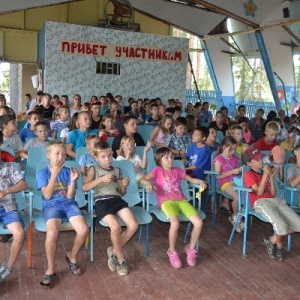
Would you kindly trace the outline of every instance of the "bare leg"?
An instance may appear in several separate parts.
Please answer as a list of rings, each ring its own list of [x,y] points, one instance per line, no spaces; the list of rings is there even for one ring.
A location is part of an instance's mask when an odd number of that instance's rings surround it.
[[[191,237],[189,245],[189,249],[194,249],[196,246],[196,244],[199,239],[202,229],[203,225],[203,221],[202,220],[198,215],[193,215],[195,216],[190,217],[190,221],[191,221],[193,225],[193,229],[191,233]]]
[[[176,249],[176,242],[178,234],[179,224],[179,220],[177,215],[175,215],[169,217],[170,224],[169,235],[169,250],[170,252],[174,252]]]
[[[235,185],[231,184],[226,187],[225,192],[227,193],[233,198],[232,203],[232,207],[234,216],[237,215],[238,211],[238,194],[237,192],[233,190],[234,186]]]

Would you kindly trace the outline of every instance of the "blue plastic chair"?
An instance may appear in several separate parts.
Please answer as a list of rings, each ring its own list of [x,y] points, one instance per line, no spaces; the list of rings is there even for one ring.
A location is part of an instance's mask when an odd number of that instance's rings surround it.
[[[249,199],[249,193],[253,191],[252,189],[246,188],[244,184],[243,183],[243,187],[236,187],[233,189],[237,191],[239,196],[238,211],[235,222],[232,229],[231,234],[228,241],[228,244],[231,245],[236,229],[237,224],[241,216],[242,217],[244,218],[244,222],[243,245],[243,251],[242,249],[243,256],[246,256],[247,244],[248,222],[248,218],[249,216],[253,216],[264,222],[269,223],[271,223],[266,219],[262,216],[262,215],[258,213],[251,207]],[[244,165],[242,169],[242,176],[250,169],[248,165]],[[291,248],[291,235],[288,235],[288,246],[287,248],[289,252]]]
[[[139,125],[138,128],[138,132],[142,137],[146,145],[147,144],[147,140],[148,142],[150,138],[153,131],[155,127],[156,126],[150,125]]]
[[[76,160],[78,163],[82,155],[87,154],[85,153],[89,153],[89,149],[86,147],[78,147],[76,150]]]
[[[142,203],[142,207],[136,206],[142,202],[140,197],[138,188],[135,176],[133,165],[130,161],[125,160],[121,161],[114,160],[112,165],[121,169],[122,176],[128,176],[130,180],[129,186],[128,184],[126,194],[122,197],[123,200],[127,202],[129,207],[139,224],[139,230],[138,239],[140,243],[142,231],[142,226],[145,225],[146,227],[146,232],[145,241],[146,239],[145,248],[145,255],[148,256],[149,254],[149,245],[150,241],[149,236],[149,228],[151,221],[152,223],[152,218],[150,214],[146,211],[144,202]],[[105,227],[109,226],[103,221],[99,219],[99,224]],[[118,220],[121,226],[126,226],[119,217]],[[93,199],[93,190],[91,199]]]
[[[35,187],[33,196],[30,202],[30,224],[34,221],[34,225],[36,230],[42,232],[46,232],[46,226],[42,210],[42,192]],[[76,189],[75,200],[78,204],[80,208],[86,207],[86,201],[84,192],[82,190],[83,179],[82,178],[78,162],[69,160],[65,162],[65,167],[78,169],[79,173],[79,177],[76,183]],[[81,210],[84,217],[88,227],[90,228],[90,261],[94,261],[94,231],[93,214],[93,210],[91,206],[91,202],[89,200],[88,205],[88,210]],[[73,230],[72,226],[68,220],[64,219],[61,225],[61,230]],[[36,168],[36,172],[43,168],[47,167],[49,165],[49,161],[42,161],[38,163]]]
[[[110,146],[112,146],[114,138],[115,137],[108,137],[106,141]]]
[[[291,163],[284,165],[284,181],[283,186],[284,184],[284,198],[289,206],[295,210],[295,212],[300,213],[300,209],[298,205],[298,190],[296,187],[294,188],[290,186],[288,179],[288,170],[291,166],[292,167],[297,165]]]
[[[0,151],[6,152],[13,156],[14,158],[15,156],[15,151],[10,147],[4,147],[0,149],[2,150]]]

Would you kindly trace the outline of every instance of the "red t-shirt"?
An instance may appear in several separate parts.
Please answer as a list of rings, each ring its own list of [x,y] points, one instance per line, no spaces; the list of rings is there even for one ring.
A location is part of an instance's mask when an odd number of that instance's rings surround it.
[[[12,155],[7,152],[3,151],[1,151],[1,160],[4,162],[14,162],[15,160],[15,159]]]
[[[243,180],[246,187],[247,188],[252,188],[252,186],[256,184],[259,185],[259,184],[262,180],[262,174],[260,174],[252,170],[248,170],[244,175],[244,179]],[[266,182],[265,187],[264,194],[260,196],[258,195],[254,192],[249,193],[249,200],[252,207],[254,206],[254,204],[258,199],[263,198],[274,198],[275,196],[271,194],[271,182],[269,177],[268,176]]]
[[[255,146],[255,148],[261,151],[271,151],[275,146],[279,145],[279,143],[275,141],[272,142],[272,144],[267,144],[265,140],[265,137],[263,137],[258,140],[257,141],[254,146]]]

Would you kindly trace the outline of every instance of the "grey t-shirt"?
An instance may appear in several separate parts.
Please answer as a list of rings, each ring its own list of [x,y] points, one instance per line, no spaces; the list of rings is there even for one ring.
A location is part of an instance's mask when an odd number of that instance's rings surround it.
[[[287,180],[289,180],[289,179],[297,176],[300,175],[300,168],[299,168],[295,165],[290,167],[289,167],[287,171]],[[297,195],[298,199],[298,205],[299,207],[300,199],[300,185],[299,183],[296,187],[298,191]],[[297,204],[296,202],[295,204]]]
[[[46,142],[41,142],[36,138],[32,138],[25,144],[24,149],[24,150],[28,150],[27,151],[32,148],[43,147],[47,147],[48,143],[49,145],[50,140],[44,141]]]

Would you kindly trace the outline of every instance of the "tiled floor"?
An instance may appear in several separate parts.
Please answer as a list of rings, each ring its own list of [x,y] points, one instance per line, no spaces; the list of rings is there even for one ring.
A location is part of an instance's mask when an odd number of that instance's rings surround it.
[[[58,243],[57,260],[57,276],[51,289],[44,289],[39,286],[40,279],[44,272],[46,265],[44,249],[45,234],[34,232],[33,269],[27,269],[27,251],[25,246],[12,275],[0,285],[0,299],[44,299],[73,299],[97,299],[185,299],[300,299],[300,234],[293,236],[291,253],[284,252],[284,262],[276,262],[269,258],[262,239],[264,235],[273,233],[271,226],[255,220],[249,231],[248,244],[248,257],[244,258],[241,254],[242,234],[236,234],[232,246],[227,246],[227,240],[232,227],[223,211],[219,220],[216,229],[212,230],[210,216],[206,220],[201,240],[198,264],[193,269],[184,263],[183,269],[175,270],[169,264],[166,253],[167,249],[168,225],[154,220],[150,228],[151,233],[150,256],[145,259],[144,252],[144,243],[137,244],[136,237],[128,244],[125,250],[131,273],[123,278],[108,270],[106,258],[106,249],[109,245],[109,233],[104,229],[97,226],[95,237],[95,260],[92,264],[89,260],[89,251],[82,249],[79,259],[86,272],[82,276],[76,277],[70,273],[64,257],[70,246],[74,236],[74,232],[62,232]],[[179,235],[178,244],[178,250],[184,260],[184,245],[182,241],[186,226],[182,224]],[[1,262],[7,257],[10,243],[0,245],[0,256]]]

